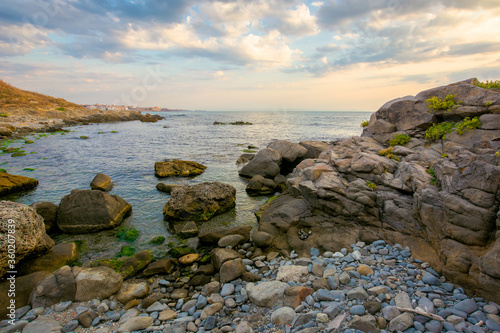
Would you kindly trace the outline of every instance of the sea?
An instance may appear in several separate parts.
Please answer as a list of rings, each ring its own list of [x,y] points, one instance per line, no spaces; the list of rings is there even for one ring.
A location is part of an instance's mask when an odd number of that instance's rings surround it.
[[[62,133],[28,135],[25,139],[35,141],[28,145],[23,138],[9,143],[11,147],[23,147],[26,156],[12,157],[7,154],[0,155],[0,167],[11,173],[39,179],[38,187],[30,191],[8,196],[1,199],[27,204],[43,201],[49,201],[57,204],[74,189],[90,189],[90,183],[97,173],[103,173],[111,177],[115,187],[108,193],[120,196],[133,206],[132,214],[118,227],[138,229],[139,237],[132,243],[117,240],[116,229],[81,235],[54,234],[55,243],[78,241],[83,245],[82,261],[115,256],[123,246],[131,246],[137,250],[151,250],[156,257],[162,257],[173,246],[182,242],[168,231],[161,212],[170,195],[156,191],[157,182],[186,185],[217,181],[229,184],[236,188],[236,208],[203,223],[204,229],[249,225],[256,229],[257,222],[254,212],[270,198],[265,196],[251,197],[246,194],[245,189],[247,181],[238,175],[239,166],[234,163],[248,146],[264,148],[275,139],[294,141],[323,141],[328,142],[362,134],[361,122],[370,118],[371,112],[323,112],[303,111],[241,112],[176,111],[157,113],[165,118],[155,123],[143,123],[138,121],[97,124],[67,127],[70,132]],[[207,168],[203,174],[195,177],[160,179],[154,176],[154,162],[176,159],[189,160],[204,164]],[[238,121],[249,122],[253,125],[213,125],[214,121],[228,123]],[[150,241],[157,236],[164,236],[167,240],[160,246],[151,245]]]

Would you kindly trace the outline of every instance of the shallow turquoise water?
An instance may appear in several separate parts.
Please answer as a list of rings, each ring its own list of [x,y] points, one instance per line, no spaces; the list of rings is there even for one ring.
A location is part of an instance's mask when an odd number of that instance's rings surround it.
[[[88,125],[68,128],[72,131],[63,135],[59,133],[38,139],[32,144],[22,144],[28,155],[20,157],[0,154],[0,163],[8,163],[0,166],[10,173],[28,176],[39,180],[39,186],[33,191],[3,198],[26,204],[42,201],[60,202],[61,198],[73,189],[90,189],[89,185],[95,174],[101,172],[110,176],[115,185],[110,194],[119,195],[133,206],[133,213],[121,226],[139,229],[140,235],[133,245],[138,249],[150,249],[149,241],[160,234],[170,239],[161,211],[169,196],[156,190],[155,186],[159,182],[179,184],[194,184],[207,181],[218,181],[230,184],[237,189],[236,209],[208,221],[208,227],[235,225],[256,225],[256,220],[253,213],[268,197],[249,197],[245,191],[246,181],[238,176],[238,167],[235,162],[246,146],[253,145],[264,148],[274,139],[287,139],[295,142],[312,140],[325,141],[361,134],[360,122],[369,118],[371,112],[171,112],[160,114],[166,118],[156,123],[130,122]],[[192,160],[208,166],[202,175],[192,178],[157,179],[154,175],[154,162],[172,158]],[[88,247],[88,257],[93,259],[108,256],[119,251],[122,244],[117,242],[113,232],[105,231],[94,234],[84,235],[58,235],[55,242],[71,240],[84,240]],[[213,125],[214,121],[226,122],[245,121],[254,123],[247,126]],[[168,248],[155,247],[155,254],[159,256]],[[88,140],[80,139],[82,135],[89,136]],[[23,142],[19,141],[12,146],[20,146]],[[33,167],[34,171],[22,170]]]

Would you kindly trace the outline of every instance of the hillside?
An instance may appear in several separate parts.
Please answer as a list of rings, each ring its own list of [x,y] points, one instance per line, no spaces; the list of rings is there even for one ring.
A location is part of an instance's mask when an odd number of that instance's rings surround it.
[[[80,109],[84,109],[81,106],[67,101],[63,99],[23,90],[15,87],[1,80],[0,81],[0,110],[5,110],[28,109],[43,111],[56,110],[63,108]]]

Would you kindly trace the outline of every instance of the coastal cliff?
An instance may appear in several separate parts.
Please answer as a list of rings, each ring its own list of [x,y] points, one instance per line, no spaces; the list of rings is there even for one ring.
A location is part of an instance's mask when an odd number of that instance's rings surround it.
[[[471,79],[388,102],[372,115],[361,136],[333,142],[315,158],[302,160],[288,177],[288,190],[262,208],[259,214],[259,230],[272,235],[274,247],[307,255],[312,247],[326,251],[335,251],[359,240],[369,242],[382,238],[392,244],[409,245],[415,257],[429,262],[446,277],[489,299],[500,301],[500,214],[499,210],[500,192],[500,174],[498,150],[500,146],[500,92],[495,89],[485,89],[475,85],[476,79]],[[454,102],[447,108],[433,108],[433,101],[445,101],[448,95]],[[448,133],[433,134],[442,127],[449,127]]]

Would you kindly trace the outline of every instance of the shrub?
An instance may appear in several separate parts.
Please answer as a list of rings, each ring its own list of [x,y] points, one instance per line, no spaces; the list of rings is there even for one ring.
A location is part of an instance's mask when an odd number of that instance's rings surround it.
[[[438,185],[438,181],[436,176],[435,174],[435,170],[431,168],[430,168],[426,170],[427,173],[432,176],[431,183],[432,184],[437,186]]]
[[[410,142],[411,141],[411,137],[409,135],[403,134],[399,134],[389,141],[390,146],[394,146],[398,145],[403,146]]]
[[[456,126],[456,124],[452,122],[441,122],[443,123],[438,123],[434,124],[428,129],[426,130],[425,134],[425,138],[429,141],[435,141],[439,139],[446,139],[446,134],[451,133]]]
[[[386,149],[383,149],[379,151],[379,155],[381,156],[385,156],[390,159],[392,159],[399,162],[400,161],[399,157],[395,156],[393,152],[393,146],[391,146]]]
[[[366,185],[372,190],[375,190],[377,187],[377,185],[369,181],[366,181]]]
[[[486,89],[500,89],[500,80],[481,82],[477,80],[475,80],[475,82],[473,84],[479,87]]]
[[[7,173],[6,169],[0,168],[0,173]]]
[[[56,110],[61,111],[65,111],[67,110],[63,107],[59,107],[57,108],[56,109]]]
[[[1,113],[0,116],[1,117],[8,117],[9,114],[5,113]]]
[[[457,129],[457,134],[461,135],[468,130],[473,130],[477,128],[480,128],[482,124],[481,123],[478,117],[475,117],[471,119],[468,117],[458,124]]]
[[[363,127],[363,128],[368,126],[369,122],[369,120],[366,120],[361,123],[361,127]]]
[[[490,102],[485,102],[484,105],[486,107],[488,107],[492,105],[492,103]]]
[[[448,94],[443,101],[439,97],[435,96],[429,98],[425,100],[428,106],[429,112],[440,110],[443,110],[448,111],[452,108],[457,106],[459,103],[456,99],[456,95],[452,94]]]

